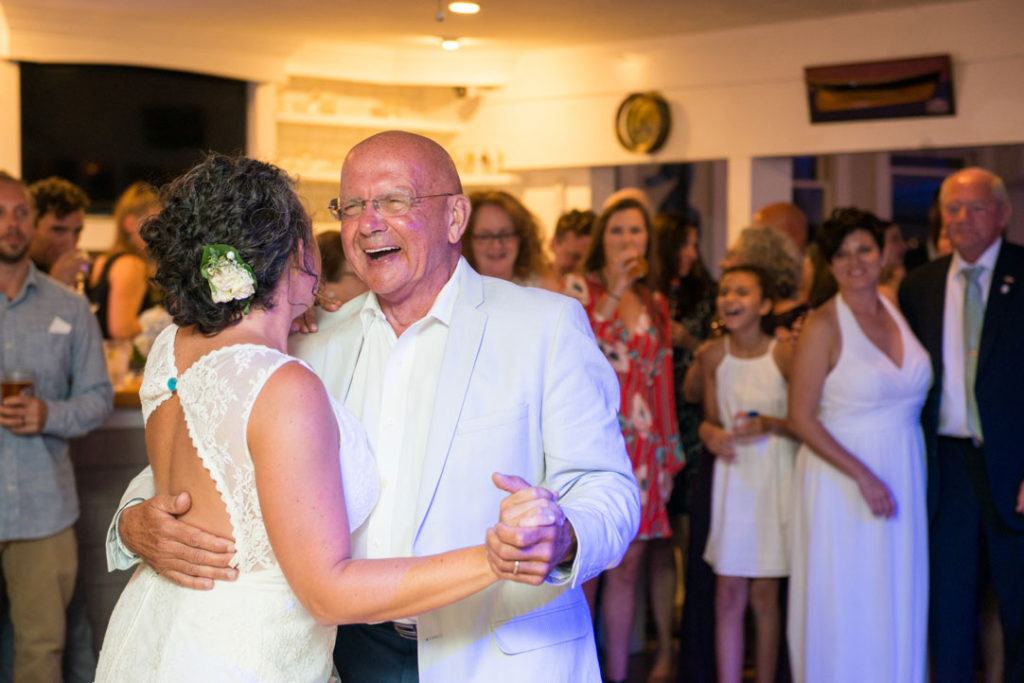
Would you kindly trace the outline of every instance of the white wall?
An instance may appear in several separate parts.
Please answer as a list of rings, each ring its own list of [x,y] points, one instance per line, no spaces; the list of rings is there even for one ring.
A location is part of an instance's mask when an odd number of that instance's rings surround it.
[[[0,97],[5,104],[0,110],[0,169],[5,170],[15,176],[20,176],[21,172],[20,82],[19,65],[0,60]]]
[[[481,140],[500,141],[508,168],[531,169],[566,165],[599,166],[672,160],[728,159],[729,165],[729,230],[737,230],[748,220],[763,181],[775,188],[775,169],[753,159],[808,154],[1000,144],[1024,141],[1024,41],[1024,2],[1013,0],[979,0],[795,22],[632,43],[525,53],[505,87],[488,93],[460,144],[472,146]],[[948,52],[953,57],[957,116],[810,125],[803,80],[804,66],[926,55]],[[658,89],[672,106],[673,130],[664,148],[653,155],[632,155],[619,147],[611,127],[618,104],[630,91]]]

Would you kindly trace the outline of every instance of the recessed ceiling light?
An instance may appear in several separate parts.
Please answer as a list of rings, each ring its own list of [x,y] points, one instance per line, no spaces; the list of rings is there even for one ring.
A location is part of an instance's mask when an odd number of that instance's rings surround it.
[[[442,38],[441,43],[441,47],[445,50],[450,51],[454,51],[459,49],[460,45],[459,40],[455,38]]]
[[[477,2],[459,1],[452,2],[448,5],[448,9],[454,13],[463,14],[477,14],[480,10],[480,6]]]

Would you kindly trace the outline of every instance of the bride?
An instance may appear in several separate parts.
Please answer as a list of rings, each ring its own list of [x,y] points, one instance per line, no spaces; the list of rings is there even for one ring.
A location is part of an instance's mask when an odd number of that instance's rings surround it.
[[[142,229],[149,251],[158,263],[155,278],[174,321],[155,341],[147,365],[141,394],[147,448],[157,494],[189,490],[193,506],[181,519],[234,542],[238,581],[217,583],[209,592],[180,587],[144,565],[137,570],[114,609],[100,654],[97,681],[192,680],[327,681],[337,623],[389,621],[442,607],[496,582],[482,545],[428,557],[351,561],[349,531],[363,522],[377,499],[377,476],[359,423],[331,400],[312,370],[284,352],[291,320],[313,303],[318,283],[319,260],[309,221],[286,174],[276,167],[250,159],[211,155],[167,188],[165,210]]]

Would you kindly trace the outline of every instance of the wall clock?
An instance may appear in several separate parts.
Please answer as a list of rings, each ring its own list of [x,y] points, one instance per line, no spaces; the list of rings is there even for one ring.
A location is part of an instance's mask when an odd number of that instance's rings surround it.
[[[662,147],[668,136],[671,126],[670,110],[667,101],[659,94],[654,91],[644,93],[634,93],[625,98],[618,108],[615,125],[618,139],[624,148],[630,151],[644,153],[651,153]]]

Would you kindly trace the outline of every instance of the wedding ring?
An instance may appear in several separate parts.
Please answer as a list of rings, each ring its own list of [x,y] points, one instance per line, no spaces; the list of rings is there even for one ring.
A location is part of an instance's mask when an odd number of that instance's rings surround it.
[[[516,560],[514,564],[513,575],[517,575],[519,571],[520,564],[520,560]]]

